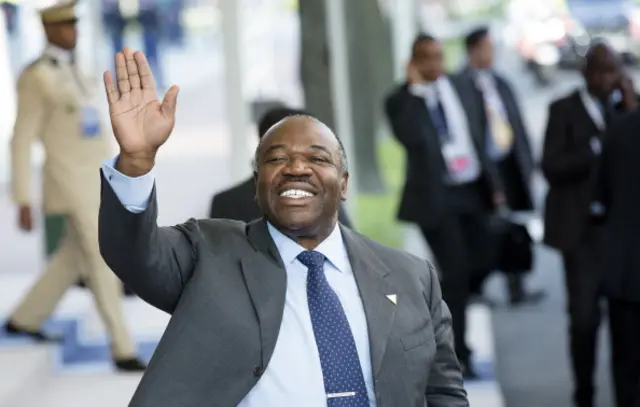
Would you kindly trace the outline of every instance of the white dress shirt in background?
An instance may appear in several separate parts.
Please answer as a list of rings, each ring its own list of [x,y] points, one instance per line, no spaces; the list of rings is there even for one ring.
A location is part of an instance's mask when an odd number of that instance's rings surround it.
[[[424,99],[429,110],[437,109],[438,100],[440,100],[447,123],[449,141],[442,144],[442,154],[449,169],[450,181],[454,184],[463,184],[475,181],[480,177],[481,169],[471,134],[469,128],[468,119],[455,89],[446,76],[442,76],[435,81],[412,85],[408,88],[411,93]],[[460,171],[457,170],[462,159],[464,163],[464,169]]]

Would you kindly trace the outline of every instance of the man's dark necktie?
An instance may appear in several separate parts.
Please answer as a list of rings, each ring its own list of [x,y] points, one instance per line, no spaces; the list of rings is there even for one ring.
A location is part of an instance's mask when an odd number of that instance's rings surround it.
[[[339,299],[327,281],[324,271],[325,255],[315,251],[305,251],[298,255],[298,260],[308,268],[307,285],[307,293],[310,316],[320,358],[328,407],[369,407],[369,401],[363,375],[354,340],[348,321]]]
[[[431,119],[434,126],[441,142],[446,142],[450,141],[448,125],[445,112],[439,97],[438,96],[436,105],[429,105],[428,109],[430,114]]]
[[[614,115],[612,107],[606,105],[603,109],[603,116],[605,124],[605,129],[607,130],[611,127],[613,119],[613,115]]]

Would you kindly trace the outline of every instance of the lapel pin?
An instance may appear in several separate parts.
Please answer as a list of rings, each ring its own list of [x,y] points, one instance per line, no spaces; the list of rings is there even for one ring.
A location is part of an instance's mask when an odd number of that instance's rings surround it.
[[[395,294],[386,295],[386,296],[395,306],[397,303],[397,295]]]

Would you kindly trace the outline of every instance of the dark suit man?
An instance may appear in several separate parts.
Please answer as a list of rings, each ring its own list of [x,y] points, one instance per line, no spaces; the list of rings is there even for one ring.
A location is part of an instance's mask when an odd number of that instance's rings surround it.
[[[212,199],[209,217],[214,218],[237,220],[248,223],[251,221],[262,217],[263,213],[256,200],[256,190],[254,176],[237,185],[216,194]],[[302,110],[292,109],[284,106],[274,108],[265,113],[258,124],[258,128],[259,138],[261,139],[271,127],[287,117],[299,115],[310,115]],[[338,221],[345,226],[352,228],[352,225],[342,204],[340,207]]]
[[[640,190],[638,186],[638,174],[640,174],[640,139],[637,132],[640,127],[640,114],[637,109],[630,116],[611,128],[604,143],[597,176],[595,202],[592,208],[602,225],[602,263],[607,267],[603,282],[603,291],[608,300],[608,315],[611,334],[612,366],[617,406],[640,406],[640,238],[638,238],[638,227],[640,223]]]
[[[496,168],[486,153],[486,121],[479,95],[466,81],[458,77],[449,77],[444,74],[442,45],[431,36],[421,35],[414,42],[411,61],[407,70],[407,81],[392,92],[386,101],[386,112],[395,135],[405,148],[407,156],[406,177],[398,215],[400,220],[416,223],[420,228],[432,251],[442,273],[443,294],[452,311],[457,355],[468,378],[473,378],[475,374],[470,363],[470,352],[465,342],[465,312],[469,296],[470,276],[479,263],[485,250],[487,218],[493,212],[495,204],[504,202],[503,188]]]
[[[486,113],[489,134],[487,138],[487,154],[495,162],[503,181],[507,205],[511,211],[534,211],[531,184],[535,166],[528,135],[515,95],[506,79],[494,70],[494,45],[487,28],[479,28],[469,33],[465,39],[466,48],[469,64],[458,74],[465,79],[482,95],[483,107]],[[524,288],[523,274],[510,273],[507,277],[510,301],[513,305],[538,302],[545,296],[542,291],[527,292]],[[472,287],[472,291],[481,291],[482,277],[475,280],[478,287]]]
[[[320,122],[308,116],[288,118],[272,128],[261,141],[254,159],[258,201],[265,216],[249,224],[226,220],[191,220],[175,227],[158,227],[153,168],[158,148],[167,140],[174,124],[178,88],[172,87],[160,104],[145,56],[126,48],[116,56],[118,82],[107,73],[105,79],[114,133],[120,147],[119,157],[104,164],[100,220],[100,246],[106,262],[145,300],[173,316],[130,405],[134,407],[161,406],[296,406],[459,407],[468,406],[460,369],[454,353],[450,313],[441,296],[436,272],[430,264],[408,254],[378,244],[337,223],[339,203],[347,198],[348,168],[344,149],[334,134]]]
[[[570,346],[575,386],[574,401],[578,407],[592,407],[594,397],[593,380],[596,352],[596,339],[601,316],[602,282],[602,268],[605,264],[598,254],[600,248],[601,234],[599,228],[590,226],[589,211],[593,189],[593,175],[600,153],[605,131],[616,118],[635,107],[636,97],[633,87],[623,81],[622,68],[619,56],[605,44],[597,44],[592,47],[586,57],[583,71],[586,87],[551,103],[543,150],[542,169],[550,187],[546,200],[544,243],[562,252],[567,290],[570,327]],[[622,96],[621,102],[615,103],[615,95]],[[607,274],[611,269],[610,264],[606,264]]]

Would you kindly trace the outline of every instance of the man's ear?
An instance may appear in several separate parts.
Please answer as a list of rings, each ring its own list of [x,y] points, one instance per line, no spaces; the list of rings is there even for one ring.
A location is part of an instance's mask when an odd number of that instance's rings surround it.
[[[258,175],[257,171],[254,171],[253,173],[253,177],[254,183],[255,189],[254,187],[255,192],[254,196],[254,200],[257,204],[258,200],[257,191]]]
[[[342,175],[340,190],[340,197],[341,201],[346,201],[346,200],[348,196],[348,187],[349,173],[345,171]]]

